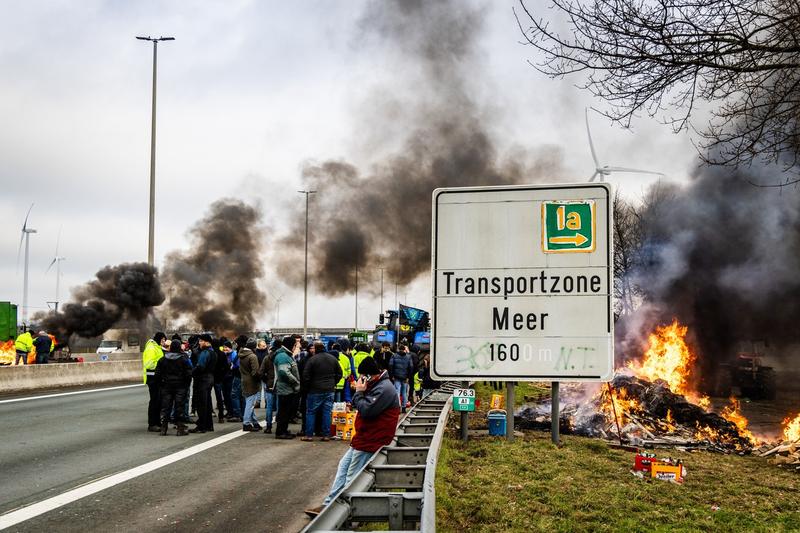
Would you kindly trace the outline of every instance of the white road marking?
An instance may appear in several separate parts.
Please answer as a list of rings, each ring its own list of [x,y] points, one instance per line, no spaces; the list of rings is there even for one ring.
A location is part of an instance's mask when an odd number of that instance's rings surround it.
[[[144,386],[144,383],[130,385],[118,386],[97,389],[85,390],[37,396],[17,398],[4,400],[0,400],[0,404],[17,402],[58,397],[98,392]]]
[[[237,430],[232,432],[139,466],[86,484],[61,494],[7,513],[0,516],[0,530],[10,527],[91,495],[148,473],[229,441],[248,433],[242,430]]]

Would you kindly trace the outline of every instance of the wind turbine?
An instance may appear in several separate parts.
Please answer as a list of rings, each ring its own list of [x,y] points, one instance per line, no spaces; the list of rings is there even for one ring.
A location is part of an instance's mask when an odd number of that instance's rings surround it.
[[[29,238],[31,233],[37,233],[36,229],[28,228],[27,224],[30,213],[34,204],[32,204],[27,213],[25,219],[21,232],[21,238],[18,252],[17,265],[19,265],[19,258],[23,241],[24,239],[25,245],[24,281],[23,293],[22,322],[28,327],[27,317],[28,319],[28,282],[29,278],[28,274],[29,266]]]
[[[55,265],[56,267],[56,279],[55,302],[54,300],[55,308],[55,312],[58,313],[59,296],[60,278],[61,277],[60,266],[61,261],[65,260],[66,258],[58,255],[59,246],[60,240],[61,229],[59,229],[54,257],[52,261],[48,267],[45,273],[49,272],[51,268]]]
[[[590,177],[589,181],[592,182],[599,176],[599,181],[604,182],[604,176],[607,176],[614,172],[622,172],[665,176],[665,174],[658,172],[621,167],[607,166],[609,165],[601,166],[594,147],[588,121],[588,109],[585,109],[585,116],[588,139],[595,167],[595,173]]]

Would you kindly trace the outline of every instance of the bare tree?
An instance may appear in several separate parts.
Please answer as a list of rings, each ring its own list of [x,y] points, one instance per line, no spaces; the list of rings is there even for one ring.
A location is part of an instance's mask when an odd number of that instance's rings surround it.
[[[585,72],[581,86],[611,105],[601,113],[627,127],[633,117],[642,113],[658,117],[678,131],[691,127],[700,135],[699,152],[706,163],[739,166],[760,159],[782,163],[785,170],[796,169],[800,147],[800,3],[796,0],[596,0],[585,2],[578,0],[551,0],[550,9],[543,9],[535,1],[536,12],[520,0],[521,10],[514,10],[526,41],[538,51],[539,61],[530,63],[551,78]],[[690,120],[699,100],[712,103],[711,123],[695,129]],[[565,19],[568,29],[566,34],[554,29],[555,24],[539,15],[546,12],[551,16]],[[800,178],[787,178],[786,183],[793,183]]]
[[[636,304],[641,291],[634,284],[632,279],[639,261],[642,244],[642,231],[641,220],[637,211],[634,206],[624,200],[617,191],[613,200],[614,219],[613,224],[614,254],[613,263],[615,307],[614,312],[617,318],[623,315],[629,315],[635,310]]]

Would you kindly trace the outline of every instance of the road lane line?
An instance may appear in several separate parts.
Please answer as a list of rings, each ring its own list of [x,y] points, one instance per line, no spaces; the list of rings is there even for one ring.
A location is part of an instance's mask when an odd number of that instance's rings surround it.
[[[85,390],[53,394],[37,396],[17,398],[4,400],[0,400],[0,404],[17,402],[58,397],[98,392],[144,386],[143,383],[136,384],[110,387],[98,389]]]
[[[91,495],[125,482],[232,440],[248,433],[240,429],[161,458],[128,470],[99,479],[45,500],[23,507],[0,516],[0,530],[10,527]]]

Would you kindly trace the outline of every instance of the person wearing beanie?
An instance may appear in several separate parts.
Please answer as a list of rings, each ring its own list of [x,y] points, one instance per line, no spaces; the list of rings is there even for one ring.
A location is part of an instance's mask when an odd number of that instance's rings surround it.
[[[197,363],[192,370],[193,384],[193,395],[196,399],[197,420],[195,428],[189,429],[189,433],[204,433],[208,431],[214,431],[213,422],[213,409],[211,395],[214,383],[214,370],[218,351],[212,347],[212,337],[208,334],[202,334],[199,339],[200,352],[197,357]]]
[[[388,372],[397,392],[403,412],[406,412],[406,406],[409,402],[408,393],[409,378],[413,379],[414,369],[412,361],[408,351],[408,347],[401,345],[396,353],[390,358]]]
[[[238,350],[238,360],[239,366],[238,371],[240,375],[241,385],[241,391],[245,400],[245,405],[243,417],[243,431],[259,431],[262,429],[254,413],[254,406],[260,390],[260,368],[257,357],[253,350],[256,346],[255,340],[250,341],[248,338],[243,339],[237,339]]]
[[[400,414],[400,409],[396,391],[389,379],[387,371],[379,369],[373,357],[366,357],[357,369],[360,377],[355,383],[355,391],[352,402],[353,407],[357,412],[355,423],[355,435],[348,450],[339,462],[336,475],[329,493],[322,506],[306,510],[309,516],[319,515],[323,506],[329,504],[345,486],[349,484],[376,451],[392,442],[395,434]]]
[[[260,373],[262,381],[264,384],[264,394],[266,413],[266,426],[263,433],[272,434],[273,416],[277,411],[277,397],[275,393],[275,370],[274,361],[276,353],[281,346],[280,341],[275,339],[272,344],[272,349],[263,359],[260,366]]]
[[[176,435],[183,436],[188,435],[185,415],[183,410],[188,389],[191,379],[191,363],[186,353],[182,351],[182,343],[180,339],[173,339],[170,343],[168,352],[158,362],[156,366],[155,375],[160,387],[161,406],[160,415],[160,433],[163,437],[167,434],[170,415],[174,411],[178,430]]]
[[[148,414],[148,431],[157,432],[161,430],[160,412],[161,410],[160,387],[155,375],[155,370],[158,362],[164,355],[163,348],[167,347],[167,338],[164,332],[159,331],[146,343],[142,354],[143,370],[143,379],[148,388],[149,395]]]
[[[313,437],[316,430],[317,422],[321,420],[320,429],[322,440],[326,441],[330,440],[330,432],[335,389],[343,374],[338,358],[325,351],[323,343],[315,343],[313,347],[313,356],[308,359],[303,370],[303,381],[306,385],[307,390],[305,428],[305,435],[300,439],[308,442],[313,441]]]
[[[278,406],[275,435],[276,439],[291,439],[296,436],[288,431],[289,420],[297,413],[300,387],[300,376],[294,356],[300,349],[300,340],[292,335],[283,338],[281,347],[276,351],[274,360],[275,372],[275,392],[278,397]]]

